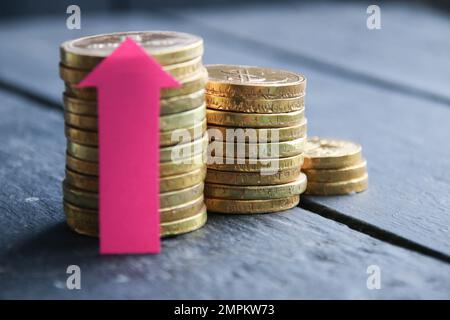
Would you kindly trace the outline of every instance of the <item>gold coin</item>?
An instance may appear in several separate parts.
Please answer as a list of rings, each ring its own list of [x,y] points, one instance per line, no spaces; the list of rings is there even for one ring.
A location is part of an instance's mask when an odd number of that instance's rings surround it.
[[[209,144],[210,151],[207,153],[214,157],[224,157],[224,163],[227,157],[234,158],[250,158],[254,159],[267,158],[285,158],[301,154],[303,152],[306,142],[306,137],[305,137],[294,140],[281,142],[270,142],[248,143],[233,143],[214,141]]]
[[[178,206],[191,201],[203,195],[204,189],[204,183],[200,183],[188,188],[164,193],[160,193],[160,208],[165,208]]]
[[[185,128],[179,128],[175,130],[168,131],[164,131],[160,132],[160,147],[164,147],[176,145],[180,142],[180,138],[185,137],[189,137],[189,142],[191,142],[202,137],[206,131],[207,125],[206,117],[203,121],[199,121],[195,124],[189,127]]]
[[[205,103],[205,97],[204,90],[202,89],[185,95],[175,96],[170,98],[160,99],[160,110],[161,108],[160,114],[163,115],[178,113],[190,110],[195,109],[201,106]]]
[[[181,174],[187,172],[196,170],[205,167],[206,163],[206,152],[200,153],[187,158],[180,162],[179,161],[173,162],[164,162],[160,163],[159,169],[160,173],[160,177],[162,177]]]
[[[296,181],[278,185],[258,186],[241,186],[209,183],[205,183],[205,197],[210,198],[230,199],[251,200],[258,200],[279,198],[283,198],[301,194],[305,191],[307,183],[306,175],[301,172]]]
[[[173,176],[168,176],[160,178],[159,182],[160,184],[160,193],[168,192],[187,188],[196,184],[204,182],[206,174],[206,167],[203,168],[177,175]]]
[[[247,113],[261,113],[265,114],[276,113],[283,113],[295,111],[303,109],[305,105],[304,100],[304,96],[284,99],[250,99],[240,96],[234,96],[224,97],[207,94],[205,96],[207,108],[228,111]]]
[[[173,114],[198,108],[204,104],[204,90],[200,90],[186,95],[178,96],[160,100],[160,114],[163,115]],[[85,100],[71,97],[64,92],[63,97],[65,110],[68,112],[81,115],[93,116],[97,116],[98,113],[96,100]]]
[[[169,222],[160,223],[161,237],[172,236],[187,233],[198,229],[205,225],[207,219],[207,215],[206,206],[203,206],[201,210],[195,215],[190,217],[185,218],[181,220]]]
[[[351,166],[361,161],[361,145],[349,141],[330,139],[325,139],[316,137],[308,138],[304,154],[305,158],[303,166],[303,169],[336,169]]]
[[[80,130],[66,125],[65,128],[65,133],[67,138],[74,142],[86,145],[97,146],[98,144],[98,133],[94,131]]]
[[[313,169],[301,170],[306,174],[308,179],[308,183],[313,182],[341,182],[350,180],[358,178],[366,174],[366,160],[362,160],[362,161],[352,166],[346,167],[339,169]]]
[[[71,112],[64,112],[65,123],[73,127],[88,130],[96,131],[98,128],[97,119],[99,118],[95,117],[82,115],[70,113]]]
[[[198,108],[179,113],[162,116],[159,117],[159,125],[160,131],[166,131],[189,127],[194,125],[205,118],[206,114],[206,109],[204,104]],[[82,129],[87,130],[98,130],[98,118],[96,117],[81,115],[68,112],[65,112],[64,115],[66,123],[71,126]]]
[[[304,76],[288,71],[252,66],[230,65],[208,65],[207,67],[209,78],[206,88],[208,94],[227,97],[232,96],[241,96],[247,99],[256,99],[260,98],[267,99],[280,99],[297,97],[304,95],[306,84],[306,79]]]
[[[178,79],[190,76],[203,68],[202,63],[201,57],[198,57],[191,60],[176,64],[174,64],[163,67],[164,70],[169,73],[174,77]],[[68,83],[77,84],[83,80],[91,71],[91,69],[78,69],[65,66],[60,64],[59,68],[59,72],[61,79]]]
[[[179,162],[180,164],[184,163],[183,159],[190,159],[194,155],[203,153],[207,149],[208,141],[208,137],[206,132],[203,137],[194,141],[186,143],[178,144],[174,146],[160,148],[160,163],[167,162]]]
[[[206,131],[206,125],[207,127],[206,119],[202,119],[204,120],[192,126],[185,128],[179,128],[178,134],[174,133],[174,131],[164,131],[160,132],[160,147],[172,146],[177,144],[180,142],[176,138],[180,135],[187,135],[192,138],[192,141],[196,139],[201,138]],[[96,131],[82,130],[65,125],[65,129],[66,137],[71,141],[77,143],[90,146],[98,146],[98,134]]]
[[[86,100],[70,97],[65,93],[63,94],[64,108],[66,112],[69,112],[75,114],[90,116],[97,116],[97,105],[96,101],[90,100]]]
[[[76,232],[85,235],[94,237],[98,237],[99,220],[97,211],[77,207],[67,202],[64,202],[64,209],[67,222],[70,228]],[[205,224],[207,219],[206,206],[202,205],[201,209],[197,211],[195,215],[174,221],[160,223],[160,234],[162,237],[185,233],[196,230]]]
[[[297,206],[299,202],[299,195],[289,196],[291,197],[263,200],[231,200],[227,199],[205,198],[205,201],[208,211],[230,214],[252,214],[267,213],[278,212],[290,209]]]
[[[71,185],[65,180],[63,182],[63,191],[64,201],[70,203],[79,207],[93,210],[97,210],[99,206],[99,198],[97,192],[93,192],[82,190]]]
[[[74,231],[80,234],[89,236],[94,237],[98,237],[98,215],[97,211],[81,208],[64,201],[64,210],[68,226]]]
[[[330,195],[340,195],[349,194],[355,192],[362,192],[368,188],[368,175],[364,174],[363,176],[358,178],[346,181],[336,182],[308,182],[306,193],[312,195],[321,195],[325,196]]]
[[[190,34],[177,32],[157,31],[147,31],[145,32],[125,32],[104,34],[80,38],[73,40],[64,42],[60,47],[61,61],[64,65],[75,68],[86,69],[91,69],[96,66],[99,62],[112,53],[128,36],[139,44],[142,48],[162,65],[169,65],[191,60],[203,54],[203,41],[200,37]]]
[[[274,128],[296,126],[303,122],[304,118],[304,109],[299,110],[287,113],[257,114],[243,113],[207,109],[207,118],[208,124],[223,126],[236,127],[259,128]]]
[[[181,87],[177,88],[163,88],[161,91],[161,99],[181,96],[193,93],[204,89],[205,85],[207,81],[207,73],[205,68],[202,68],[199,72],[188,77],[179,80]],[[86,100],[91,100],[95,101],[97,98],[97,94],[96,89],[91,87],[87,88],[79,88],[72,84],[66,82],[65,85],[66,95],[75,98]]]
[[[279,170],[283,170],[289,168],[301,167],[303,162],[303,155],[297,155],[295,156],[286,158],[270,159],[230,159],[234,162],[230,163],[226,163],[222,157],[213,157],[209,156],[207,160],[207,165],[208,169],[211,169],[223,171],[244,172],[256,172],[261,173],[265,171],[267,173],[275,173]]]
[[[167,212],[177,207],[183,206],[184,204],[192,202],[202,196],[203,196],[204,186],[203,182],[184,189],[162,193],[160,193],[160,212]],[[98,192],[83,190],[71,184],[66,180],[63,181],[63,190],[64,198],[66,201],[79,207],[94,210],[98,210],[99,202],[99,196]]]
[[[179,164],[183,164],[185,159],[189,159],[194,155],[199,154],[206,150],[208,141],[206,132],[205,135],[200,139],[195,140],[191,142],[180,144],[173,146],[160,148],[160,162],[178,162]],[[94,162],[98,162],[99,149],[96,147],[88,146],[79,144],[75,142],[68,140],[67,143],[67,152],[72,156],[82,160]]]
[[[196,199],[180,205],[173,207],[166,208],[160,209],[160,219],[161,223],[175,221],[190,217],[198,213],[204,206],[204,199],[203,195]]]
[[[67,167],[73,171],[83,174],[90,175],[98,176],[98,164],[97,162],[93,162],[81,160],[74,157],[67,153],[66,156],[66,163]]]
[[[208,128],[209,137],[214,139],[215,141],[240,142],[239,137],[245,137],[245,141],[255,137],[258,141],[266,139],[267,142],[279,142],[298,139],[306,136],[307,123],[307,119],[306,118],[298,125],[281,128],[233,128],[221,126],[216,126],[209,123]]]
[[[206,178],[205,182],[209,183],[233,185],[248,185],[246,186],[255,185],[271,185],[288,183],[296,180],[300,175],[300,167],[296,168],[292,168],[283,170],[279,170],[277,173],[270,175],[262,175],[258,173],[252,172],[237,172],[221,171],[210,169],[207,170]]]
[[[159,169],[161,177],[165,176],[176,175],[199,169],[204,167],[206,163],[206,153],[201,154],[201,153],[188,158],[183,160],[180,164],[177,160],[177,162],[166,162],[160,163],[160,167]],[[67,153],[66,158],[66,163],[67,167],[73,171],[83,174],[90,175],[98,176],[98,162],[93,162],[81,160],[74,157]]]
[[[66,182],[71,185],[82,190],[94,192],[98,192],[99,185],[98,180],[98,176],[94,176],[84,175],[73,171],[67,168],[66,169]]]
[[[175,130],[180,128],[184,128],[192,126],[203,120],[206,116],[206,108],[204,104],[198,108],[179,113],[161,116],[159,119],[160,131],[164,131]]]
[[[72,156],[78,159],[93,162],[98,162],[98,148],[89,146],[82,145],[71,141],[67,139],[67,153]]]
[[[204,181],[206,174],[206,168],[201,168],[194,171],[189,172],[173,176],[169,176],[163,177],[159,180],[160,186],[160,192],[163,193],[187,188],[202,182]],[[98,176],[90,176],[81,174],[67,169],[66,172],[66,177],[67,183],[80,189],[93,192],[99,192],[99,180]]]

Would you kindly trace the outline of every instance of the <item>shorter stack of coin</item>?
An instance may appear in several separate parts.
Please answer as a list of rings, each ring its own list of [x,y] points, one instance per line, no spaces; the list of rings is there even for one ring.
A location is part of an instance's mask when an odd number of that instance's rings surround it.
[[[124,41],[126,37],[130,37],[138,43],[183,85],[178,88],[162,90],[160,104],[160,226],[162,236],[173,235],[187,232],[200,228],[206,221],[206,208],[203,195],[206,170],[205,160],[207,140],[206,127],[206,109],[204,97],[204,88],[207,78],[206,70],[202,64],[203,40],[197,36],[175,32],[160,32],[139,32],[117,33],[93,36],[65,42],[61,47],[60,75],[67,86],[63,96],[64,102],[65,131],[67,139],[66,178],[63,183],[64,205],[68,225],[78,233],[94,236],[98,234],[99,172],[98,154],[99,150],[97,115],[97,97],[95,88],[80,88],[76,86],[90,71]],[[173,135],[178,129],[182,129],[182,134],[190,133],[188,141],[183,134],[183,143],[179,143],[178,134]],[[172,159],[174,154],[178,156],[177,160]],[[130,171],[130,175],[136,174]]]
[[[341,195],[365,191],[368,187],[368,177],[366,165],[366,160],[363,159],[361,146],[353,142],[333,139],[324,139],[316,137],[308,138],[305,153],[305,159],[301,170],[307,175],[308,181],[306,193],[313,195]]]
[[[209,211],[231,214],[271,213],[289,209],[299,204],[299,195],[306,189],[306,177],[300,170],[303,159],[302,153],[306,142],[306,120],[304,116],[304,100],[306,79],[302,76],[291,72],[260,67],[225,65],[212,65],[207,67],[209,78],[206,89],[208,131],[211,140],[208,153],[208,167],[205,188],[205,201]]]

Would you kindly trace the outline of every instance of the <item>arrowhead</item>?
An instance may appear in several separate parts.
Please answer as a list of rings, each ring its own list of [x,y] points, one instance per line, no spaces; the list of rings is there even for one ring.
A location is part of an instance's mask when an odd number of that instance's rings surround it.
[[[180,83],[171,75],[165,71],[157,61],[152,57],[138,44],[130,38],[126,38],[124,42],[98,65],[79,83],[78,87],[99,87],[111,85],[119,85],[125,83],[129,85],[136,83],[148,85],[152,88],[158,89],[163,88],[179,87]]]

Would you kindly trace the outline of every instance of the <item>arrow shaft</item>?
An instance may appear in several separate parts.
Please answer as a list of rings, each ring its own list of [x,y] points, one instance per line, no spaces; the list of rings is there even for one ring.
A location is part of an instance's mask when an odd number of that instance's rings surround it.
[[[159,121],[159,90],[143,90],[140,84],[135,86],[128,84],[124,88],[106,87],[99,88],[98,97],[99,119],[100,223],[100,249],[102,253],[118,253],[125,247],[134,249],[132,253],[150,253],[159,252]]]

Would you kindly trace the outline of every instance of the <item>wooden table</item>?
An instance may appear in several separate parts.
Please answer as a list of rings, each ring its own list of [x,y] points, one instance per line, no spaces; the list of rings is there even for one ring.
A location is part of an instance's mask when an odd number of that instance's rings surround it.
[[[253,299],[450,298],[450,39],[450,24],[448,16],[424,7],[387,4],[382,5],[382,30],[366,29],[366,6],[348,4],[288,4],[277,6],[177,9],[109,15],[83,13],[82,30],[67,30],[61,16],[43,16],[2,22],[0,26],[0,213],[0,298],[115,298]],[[61,108],[62,81],[58,77],[58,46],[64,40],[90,34],[116,31],[149,29],[186,31],[198,34],[205,38],[205,62],[261,65],[289,69],[306,75],[308,79],[307,100],[308,134],[345,138],[361,142],[369,167],[370,189],[362,194],[339,197],[302,197],[300,207],[278,214],[234,217],[211,214],[205,227],[195,232],[163,241],[163,253],[159,255],[131,256],[98,256],[98,241],[74,234],[66,227],[62,207],[61,182],[64,175],[65,141]],[[82,290],[66,290],[66,267],[73,264],[79,265],[82,271]],[[367,268],[374,265],[381,269],[381,290],[369,290],[367,286]]]

